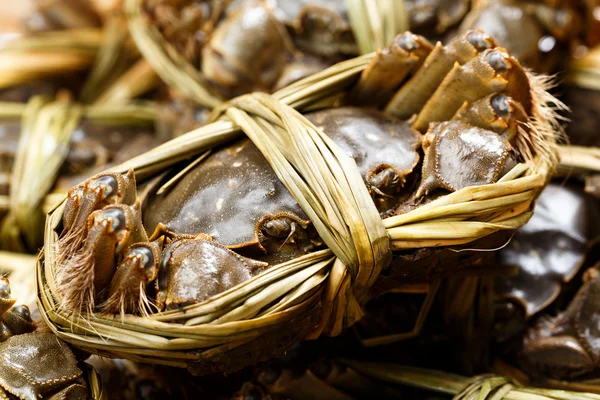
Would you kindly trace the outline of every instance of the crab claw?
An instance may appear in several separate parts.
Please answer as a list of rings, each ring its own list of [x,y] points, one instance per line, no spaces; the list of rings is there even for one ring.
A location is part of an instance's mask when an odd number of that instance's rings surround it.
[[[428,129],[429,123],[449,120],[455,114],[465,101],[475,101],[491,93],[502,91],[508,87],[509,70],[518,66],[515,60],[503,49],[497,48],[485,51],[464,65],[455,64],[420,112],[413,125],[414,129],[424,132]]]
[[[445,46],[438,42],[424,62],[427,67],[419,69],[406,84],[401,87],[386,106],[386,113],[393,115],[401,119],[407,119],[420,111],[448,74],[456,64],[462,65],[468,62],[484,51],[495,47],[496,45],[493,39],[479,30],[472,30],[458,37]]]
[[[102,306],[102,311],[108,314],[148,314],[152,308],[146,294],[146,286],[155,280],[158,275],[161,254],[159,246],[157,242],[148,242],[144,243],[137,243],[129,247],[125,250],[120,258],[116,272],[111,282],[108,298]]]
[[[422,170],[422,180],[416,194],[417,198],[427,194],[433,190],[440,187],[450,191],[455,191],[468,186],[477,186],[495,182],[499,176],[508,158],[511,147],[505,139],[494,132],[470,125],[461,121],[448,121],[433,126],[425,137],[423,148],[425,152]]]
[[[212,296],[227,290],[249,279],[265,267],[265,263],[241,256],[212,240],[206,238],[204,234],[195,239],[175,239],[167,246],[160,266],[157,284],[157,293],[156,302],[159,310],[170,309],[204,301]]]
[[[2,316],[2,321],[4,325],[8,328],[12,335],[17,335],[31,332],[35,330],[36,326],[31,317],[29,309],[26,305],[18,305],[13,307],[7,312]]]
[[[2,277],[0,280],[0,342],[2,342],[14,335],[31,332],[36,329],[36,326],[32,320],[30,314],[28,307],[24,305],[14,305],[16,300],[12,298],[8,279]]]
[[[358,82],[349,96],[349,102],[355,104],[367,104],[372,107],[381,105],[387,102],[401,83],[411,74],[420,68],[433,47],[424,37],[405,32],[397,36],[390,47],[379,51],[362,73]]]
[[[121,204],[108,205],[101,210],[94,211],[87,220],[87,235],[83,247],[63,263],[57,273],[57,284],[63,295],[65,305],[80,311],[86,307],[93,309],[96,299],[104,294],[104,292],[109,286],[116,269],[116,261],[119,253],[131,243],[147,241],[147,236],[141,222],[141,214],[139,200],[132,206]]]

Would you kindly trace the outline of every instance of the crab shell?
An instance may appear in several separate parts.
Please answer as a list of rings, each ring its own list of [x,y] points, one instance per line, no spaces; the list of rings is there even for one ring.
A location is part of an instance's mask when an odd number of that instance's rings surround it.
[[[581,268],[588,250],[587,242],[600,235],[600,204],[591,197],[582,193],[580,188],[576,186],[550,183],[540,195],[536,202],[536,211],[528,223],[517,231],[510,243],[498,253],[498,262],[505,265],[515,265],[519,267],[517,275],[496,278],[494,290],[498,312],[496,319],[496,334],[502,339],[510,337],[524,328],[526,321],[552,303],[560,294],[565,284],[571,281]]]
[[[31,400],[50,397],[55,394],[56,398],[81,399],[87,399],[87,390],[81,371],[78,366],[74,355],[65,343],[60,341],[56,336],[48,332],[37,331],[32,333],[13,336],[0,345],[0,388],[22,399]]]
[[[195,234],[201,232],[211,236],[222,245],[241,247],[258,243],[259,222],[277,216],[289,217],[304,228],[309,222],[305,214],[292,196],[280,181],[258,149],[248,140],[241,140],[217,151],[191,170],[164,195],[149,195],[143,209],[144,226],[150,233],[161,223],[177,234]],[[363,178],[367,179],[383,167],[391,167],[401,179],[405,179],[419,162],[417,150],[420,144],[421,135],[402,122],[374,110],[355,108],[339,108],[307,114],[307,118],[329,135],[343,151],[355,160]]]
[[[558,379],[570,379],[590,374],[597,375],[600,364],[600,326],[598,322],[598,309],[600,305],[600,277],[597,269],[600,263],[589,269],[583,277],[585,282],[564,312],[560,313],[555,317],[542,316],[534,326],[524,335],[521,362],[523,367],[537,374],[542,373]]]

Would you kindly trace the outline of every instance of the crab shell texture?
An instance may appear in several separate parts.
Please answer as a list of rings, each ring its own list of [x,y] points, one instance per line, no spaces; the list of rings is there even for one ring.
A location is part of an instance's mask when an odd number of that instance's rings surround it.
[[[527,320],[543,310],[559,296],[564,286],[573,279],[584,263],[589,247],[588,243],[600,236],[600,205],[597,199],[582,192],[579,186],[550,183],[537,199],[535,213],[526,225],[518,230],[508,245],[498,253],[498,263],[506,265],[516,265],[519,271],[513,276],[496,278],[494,289],[497,313],[495,320],[495,334],[502,340],[510,338],[524,329]]]
[[[564,312],[560,313],[555,317],[544,315],[539,318],[535,325],[530,328],[524,336],[522,346],[521,365],[534,374],[548,376],[558,379],[571,379],[598,375],[600,363],[600,325],[598,321],[598,309],[600,305],[600,279],[598,271],[599,263],[584,273],[584,283]]]
[[[83,374],[74,355],[67,345],[50,332],[36,331],[36,332],[12,336],[6,341],[0,344],[0,394],[0,398],[9,398],[6,393],[10,393],[20,399],[28,400],[47,399],[56,399],[83,400],[88,398],[87,386],[83,378]]]
[[[275,16],[288,27],[295,44],[300,50],[326,58],[335,58],[357,54],[358,50],[348,19],[346,11],[346,2],[342,0],[278,0],[274,9]]]
[[[143,208],[144,226],[151,233],[160,222],[177,234],[195,234],[201,232],[211,236],[222,245],[234,247],[257,246],[262,223],[280,216],[287,216],[302,227],[310,226],[307,216],[280,181],[257,148],[246,138],[225,147],[211,155],[196,167],[187,172],[183,178],[164,195],[150,195]],[[405,123],[374,110],[355,108],[337,108],[307,114],[307,118],[319,127],[341,147],[348,155],[352,156],[365,180],[383,168],[391,167],[400,179],[405,179],[419,162],[418,148],[422,136]],[[389,210],[379,209],[384,213]]]

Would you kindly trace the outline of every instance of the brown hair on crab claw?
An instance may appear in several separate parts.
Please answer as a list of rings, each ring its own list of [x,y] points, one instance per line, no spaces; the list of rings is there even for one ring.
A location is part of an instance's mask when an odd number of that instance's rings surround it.
[[[110,285],[108,296],[107,300],[101,305],[102,312],[108,314],[120,314],[147,315],[152,312],[152,308],[156,308],[151,303],[146,293],[147,285],[153,282],[157,278],[158,274],[161,257],[161,250],[158,242],[149,242],[145,243],[137,243],[130,246],[124,251],[120,257],[116,271]]]
[[[87,236],[81,250],[72,257],[67,259],[63,267],[57,274],[57,284],[61,289],[64,300],[64,305],[79,311],[85,308],[93,310],[97,300],[105,296],[115,272],[117,265],[117,254],[130,244],[147,241],[147,235],[141,223],[140,207],[139,200],[132,206],[121,204],[109,205],[92,213],[89,217],[87,223]]]
[[[110,204],[120,203],[132,205],[136,202],[136,187],[134,171],[130,170],[126,175],[114,173],[103,173],[90,178],[69,190],[62,218],[64,230],[56,244],[57,258],[60,262],[66,262],[70,255],[78,251],[87,233],[88,219],[92,212]]]

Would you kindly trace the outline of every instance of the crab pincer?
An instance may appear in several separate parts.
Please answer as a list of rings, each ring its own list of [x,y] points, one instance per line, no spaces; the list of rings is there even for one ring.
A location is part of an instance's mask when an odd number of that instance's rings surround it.
[[[200,302],[231,288],[247,280],[265,268],[269,264],[241,256],[221,245],[207,236],[202,234],[192,238],[175,239],[166,247],[159,271],[159,276],[157,282],[157,305],[160,310],[180,307]]]

